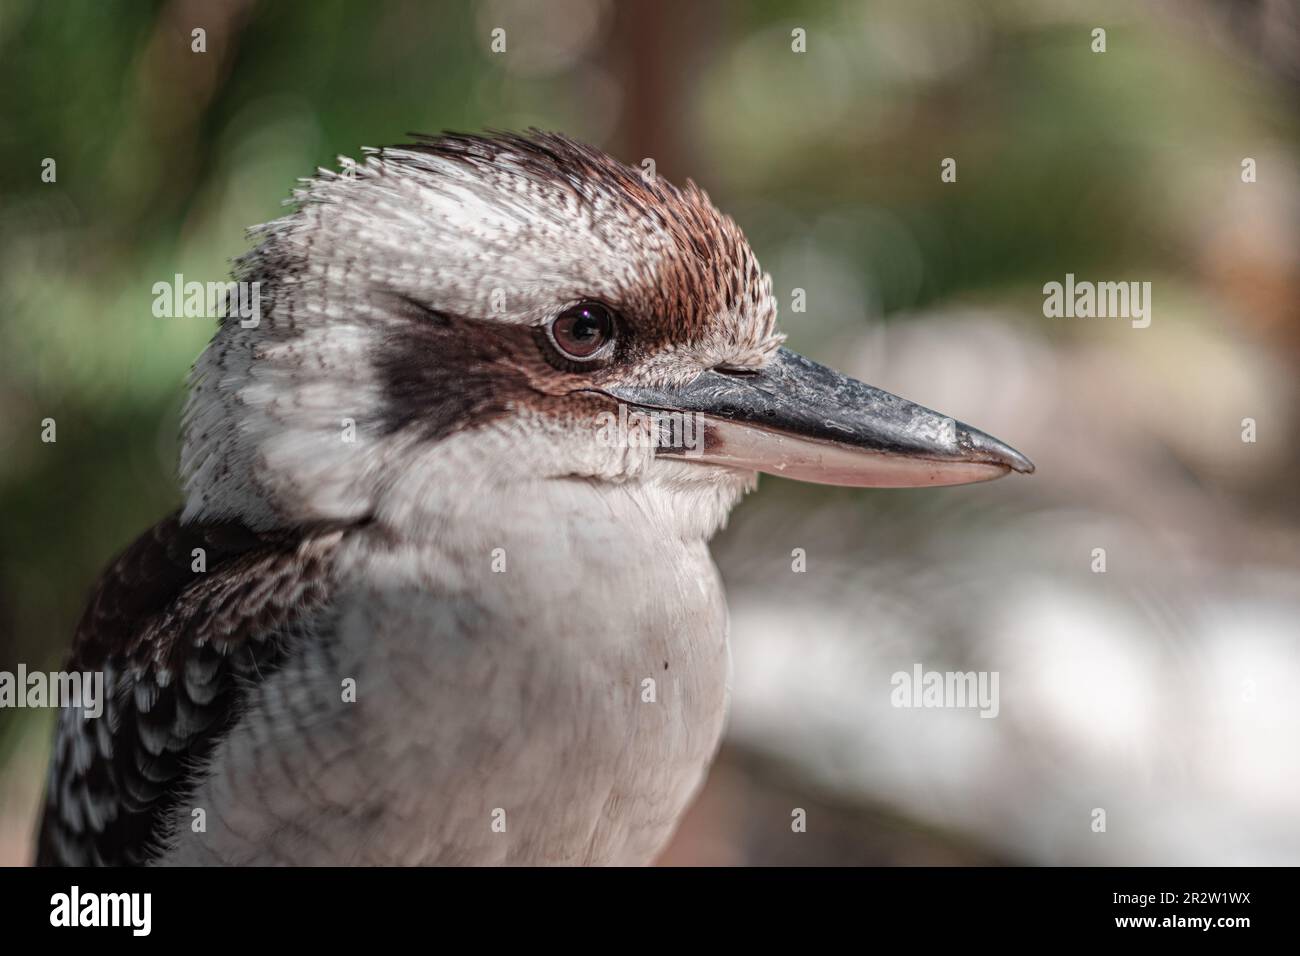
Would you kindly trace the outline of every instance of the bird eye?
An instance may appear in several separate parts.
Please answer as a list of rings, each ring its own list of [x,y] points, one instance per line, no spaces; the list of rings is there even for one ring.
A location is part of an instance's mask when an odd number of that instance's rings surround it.
[[[591,362],[604,356],[612,346],[616,332],[614,319],[609,309],[600,303],[586,302],[567,309],[554,319],[548,327],[550,340],[564,357],[577,362]]]

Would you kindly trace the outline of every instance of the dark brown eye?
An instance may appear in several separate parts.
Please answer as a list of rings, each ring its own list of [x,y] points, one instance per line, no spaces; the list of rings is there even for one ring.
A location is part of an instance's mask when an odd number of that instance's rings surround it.
[[[567,309],[553,320],[548,327],[551,341],[565,358],[578,362],[591,362],[604,357],[611,350],[616,334],[614,318],[609,309],[600,303],[586,302]]]

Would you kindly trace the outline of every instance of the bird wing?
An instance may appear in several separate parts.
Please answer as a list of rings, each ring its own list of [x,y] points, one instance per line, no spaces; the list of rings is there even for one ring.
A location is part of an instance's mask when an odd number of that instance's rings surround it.
[[[235,721],[243,695],[275,669],[285,654],[286,637],[297,623],[328,606],[333,560],[344,531],[337,527],[298,532],[256,533],[236,523],[183,524],[175,513],[128,546],[101,577],[78,626],[68,670],[104,673],[104,710],[99,718],[86,718],[80,708],[64,707],[58,721],[37,848],[37,865],[133,865],[148,862],[159,853],[168,815],[195,779],[216,743]]]

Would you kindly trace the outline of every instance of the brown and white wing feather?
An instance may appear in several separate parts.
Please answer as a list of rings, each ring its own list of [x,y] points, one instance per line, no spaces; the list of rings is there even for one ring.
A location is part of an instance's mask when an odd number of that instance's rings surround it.
[[[295,629],[330,604],[333,558],[344,531],[338,528],[296,532],[255,533],[237,524],[182,524],[175,513],[134,542],[103,574],[77,628],[69,670],[104,672],[104,714],[88,720],[79,709],[65,708],[59,716],[37,849],[37,865],[130,865],[150,862],[160,851],[170,811],[186,793],[217,742],[239,716],[241,702],[249,687],[274,671],[286,653]],[[202,549],[206,567],[196,571],[196,549]]]

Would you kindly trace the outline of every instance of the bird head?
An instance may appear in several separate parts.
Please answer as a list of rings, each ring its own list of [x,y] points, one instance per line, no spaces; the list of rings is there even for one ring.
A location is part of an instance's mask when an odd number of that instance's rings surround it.
[[[261,309],[255,324],[227,317],[193,371],[182,452],[188,518],[238,518],[256,527],[316,520],[354,520],[384,514],[396,521],[416,503],[445,498],[450,487],[527,493],[538,481],[657,489],[686,508],[704,508],[713,527],[761,471],[813,482],[875,487],[958,484],[1034,469],[1021,454],[974,428],[821,366],[782,347],[770,283],[741,232],[693,183],[680,189],[560,135],[444,136],[369,152],[363,164],[303,181],[291,214],[253,230],[257,248],[237,262],[236,279],[258,284]]]

